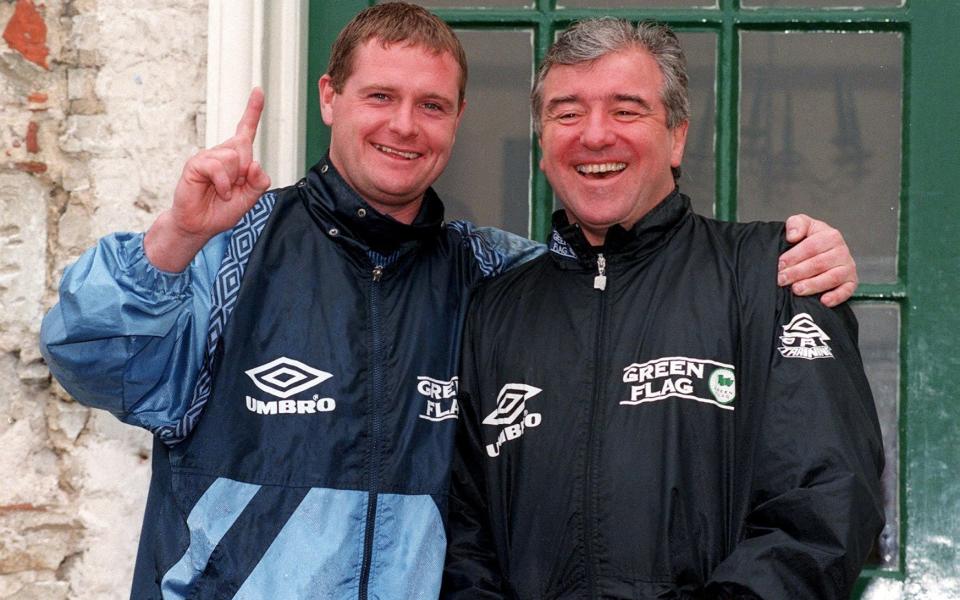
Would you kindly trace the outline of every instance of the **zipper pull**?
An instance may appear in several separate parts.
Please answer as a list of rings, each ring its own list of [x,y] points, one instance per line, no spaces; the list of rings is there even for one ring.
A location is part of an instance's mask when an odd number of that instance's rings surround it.
[[[594,288],[601,291],[605,290],[607,281],[605,272],[606,262],[603,254],[598,254],[597,259],[597,265],[598,273],[594,279]]]
[[[383,266],[374,266],[372,273],[372,280],[375,282],[379,282],[382,276],[383,272]]]

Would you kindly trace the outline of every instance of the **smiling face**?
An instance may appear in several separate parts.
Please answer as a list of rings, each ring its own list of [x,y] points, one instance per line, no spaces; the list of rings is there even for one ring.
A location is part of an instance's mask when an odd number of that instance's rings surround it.
[[[650,52],[637,47],[608,54],[592,62],[553,66],[544,78],[540,166],[566,210],[570,221],[579,223],[590,244],[602,245],[608,228],[616,224],[629,228],[668,195],[675,185],[670,167],[680,166],[686,137],[687,121],[668,129],[666,109],[661,99],[662,75]]]
[[[460,69],[456,60],[448,53],[436,53],[419,46],[393,44],[384,48],[375,37],[353,50],[353,72],[344,83],[340,93],[336,92],[328,75],[319,80],[321,110],[324,122],[331,127],[331,161],[350,186],[378,211],[409,224],[416,216],[425,191],[439,176],[448,162],[463,108],[459,100]]]

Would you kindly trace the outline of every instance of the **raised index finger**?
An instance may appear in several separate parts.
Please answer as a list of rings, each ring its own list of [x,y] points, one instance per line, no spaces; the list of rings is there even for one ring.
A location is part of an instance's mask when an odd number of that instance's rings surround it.
[[[264,95],[261,88],[255,87],[251,92],[244,113],[239,122],[236,129],[236,135],[246,138],[252,142],[254,140],[261,115],[264,105]]]

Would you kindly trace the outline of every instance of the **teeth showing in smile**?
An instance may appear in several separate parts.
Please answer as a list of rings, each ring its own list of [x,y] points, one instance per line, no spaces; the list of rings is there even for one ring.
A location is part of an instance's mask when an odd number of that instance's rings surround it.
[[[374,147],[383,152],[389,154],[411,160],[419,157],[421,155],[419,153],[411,152],[407,152],[401,151],[385,146],[378,144],[373,144]]]
[[[577,165],[575,168],[578,172],[586,174],[598,174],[622,171],[622,170],[626,168],[626,164],[621,162],[614,163],[586,164]]]

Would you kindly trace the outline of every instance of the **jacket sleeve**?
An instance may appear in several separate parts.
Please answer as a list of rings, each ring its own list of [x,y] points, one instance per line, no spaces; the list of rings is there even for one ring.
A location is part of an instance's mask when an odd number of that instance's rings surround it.
[[[148,262],[143,250],[143,234],[119,233],[103,238],[65,271],[59,290],[59,301],[44,318],[41,329],[41,351],[54,377],[82,404],[107,410],[125,422],[152,430],[176,423],[188,407],[202,358],[210,308],[211,287],[231,233],[227,232],[212,239],[182,273],[173,274],[160,271]]]
[[[449,225],[461,234],[464,243],[469,246],[484,278],[497,276],[546,252],[546,246],[510,232],[491,227],[477,227],[468,221],[454,221]]]
[[[831,311],[812,299],[796,298],[788,291],[778,289],[775,315],[756,318],[766,324],[757,335],[745,334],[745,369],[736,376],[749,379],[737,388],[753,388],[760,402],[736,408],[746,410],[738,424],[738,464],[746,469],[738,493],[744,496],[746,511],[736,548],[714,571],[708,590],[717,598],[816,598],[821,599],[848,598],[865,560],[885,521],[880,480],[884,459],[877,414],[858,350],[856,319],[847,304]]]
[[[447,554],[441,593],[441,600],[498,600],[508,598],[502,590],[503,579],[492,536],[488,508],[486,479],[483,467],[485,462],[480,427],[478,376],[475,357],[477,306],[473,303],[465,331],[459,391],[460,417],[456,438],[449,496],[447,530]]]

